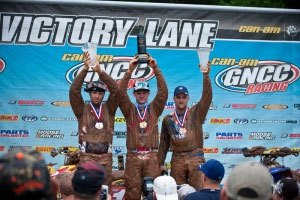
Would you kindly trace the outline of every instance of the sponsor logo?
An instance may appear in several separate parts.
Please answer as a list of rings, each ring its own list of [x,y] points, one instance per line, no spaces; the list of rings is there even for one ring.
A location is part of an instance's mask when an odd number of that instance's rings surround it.
[[[203,134],[203,138],[206,139],[210,138],[209,137],[209,133],[208,132],[204,132]]]
[[[13,122],[19,121],[18,120],[19,116],[17,115],[2,114],[0,116],[0,121]]]
[[[233,104],[230,106],[234,109],[255,109],[256,108],[256,104]]]
[[[294,108],[298,108],[296,109],[300,110],[300,104],[294,104]]]
[[[72,131],[70,135],[73,136],[78,136],[78,131]]]
[[[114,131],[114,136],[116,136],[116,138],[126,138],[127,132],[125,131]]]
[[[125,117],[115,117],[115,122],[118,123],[126,123]]]
[[[248,119],[244,118],[236,118],[235,120],[234,118],[234,123],[237,124],[246,124],[250,121]]]
[[[43,106],[45,102],[46,101],[36,100],[19,100],[18,103],[18,105],[23,106]]]
[[[203,148],[203,152],[206,153],[218,153],[219,149],[217,148]]]
[[[275,138],[276,137],[272,135],[272,132],[251,132],[250,136],[249,134],[249,139],[252,140],[274,140]]]
[[[32,146],[21,146],[15,145],[11,145],[10,147],[9,145],[8,151],[10,151],[14,148],[23,148],[31,150],[32,148]]]
[[[297,66],[285,62],[277,61],[259,61],[257,66],[242,66],[236,65],[229,67],[222,71],[218,73],[215,79],[216,84],[221,88],[228,91],[233,92],[237,92],[247,94],[254,94],[276,92],[283,92],[287,90],[288,86],[294,82],[299,78],[300,74],[300,70]]]
[[[132,58],[133,57],[113,57],[112,61],[110,62],[106,62],[101,65],[101,68],[115,80],[119,83],[122,78],[127,70],[129,69],[129,63]],[[140,63],[133,72],[128,84],[128,88],[133,88],[135,83],[137,79],[142,79],[146,81],[151,80],[154,76],[154,72],[152,68],[148,67],[147,63]],[[84,65],[85,64],[81,63],[77,65],[68,70],[66,74],[66,78],[69,83],[72,83],[76,77],[81,71]],[[83,88],[84,86],[85,88],[86,83],[99,80],[99,78],[98,74],[91,70],[90,70],[84,80]]]
[[[269,105],[265,105],[261,106],[265,109],[270,110],[281,110],[286,109],[289,107],[287,105],[277,104],[267,104]]]
[[[122,154],[126,152],[125,149],[125,147],[123,146],[113,146],[112,148],[113,154]]]
[[[174,110],[175,108],[175,103],[173,102],[166,102],[164,109],[169,110]]]
[[[29,136],[29,131],[27,130],[9,130],[3,129],[1,130],[0,131],[0,137],[13,138],[28,138]]]
[[[38,120],[38,117],[37,117],[33,115],[24,115],[23,117],[22,115],[22,120],[28,122],[33,122]]]
[[[216,139],[227,140],[239,140],[243,139],[243,134],[239,132],[217,132],[216,135]]]
[[[56,148],[52,146],[37,146],[36,145],[35,150],[40,152],[43,153],[48,153],[52,151],[52,150]]]
[[[0,58],[0,75],[5,69],[5,67],[6,65],[3,59]]]
[[[64,138],[64,134],[60,134],[60,130],[38,130],[36,134],[36,138],[49,138],[62,139]]]
[[[8,104],[16,104],[17,102],[17,100],[9,100]]]
[[[70,102],[68,101],[55,101],[50,103],[54,106],[65,107],[70,106]]]
[[[212,102],[209,108],[209,110],[217,110],[217,106],[214,105],[213,102]]]
[[[281,138],[287,138],[289,134],[287,133],[282,133],[281,136]]]
[[[231,106],[231,104],[225,104],[224,103],[223,108],[230,108]]]
[[[293,25],[289,25],[286,29],[287,34],[292,37],[296,36],[298,32],[297,28]]]
[[[252,118],[251,123],[255,124],[258,123],[287,123],[296,124],[297,122],[297,120],[261,120],[253,119]]]
[[[242,154],[242,149],[240,148],[229,148],[225,147],[227,148],[223,148],[222,153],[223,154]]]
[[[292,139],[300,139],[300,133],[292,133],[288,136]]]
[[[211,118],[210,121],[211,124],[229,124],[231,120],[230,118]]]
[[[0,146],[0,151],[4,151],[5,147],[6,146]]]
[[[77,121],[77,118],[69,117],[51,117],[44,116],[40,117],[40,120],[43,121]]]

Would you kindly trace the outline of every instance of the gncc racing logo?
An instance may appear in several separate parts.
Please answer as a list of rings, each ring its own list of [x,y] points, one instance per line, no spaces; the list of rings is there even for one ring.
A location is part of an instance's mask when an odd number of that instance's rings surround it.
[[[101,68],[115,80],[119,83],[128,69],[129,69],[129,61],[133,58],[131,57],[114,57],[111,61],[101,64]],[[131,78],[128,84],[128,88],[130,88],[134,87],[134,84],[137,79],[143,79],[147,81],[154,77],[154,72],[152,68],[148,67],[146,63],[142,63],[144,64],[138,64],[137,68],[133,71]],[[66,78],[69,83],[72,83],[76,77],[81,71],[83,69],[84,63],[81,63],[77,65],[68,70],[66,74]],[[85,78],[84,82],[85,84],[92,81],[98,81],[99,77],[97,73],[93,72],[90,68],[87,75]]]
[[[228,68],[220,72],[216,76],[215,81],[218,86],[223,89],[233,92],[237,92],[247,94],[255,94],[271,92],[283,92],[287,90],[288,86],[294,82],[299,78],[300,70],[297,66],[285,62],[277,61],[259,61],[256,66],[243,66],[235,65]]]

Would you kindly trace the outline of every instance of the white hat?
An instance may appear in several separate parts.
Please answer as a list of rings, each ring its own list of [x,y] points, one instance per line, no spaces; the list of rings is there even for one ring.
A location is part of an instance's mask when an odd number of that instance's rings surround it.
[[[177,187],[177,185],[174,179],[170,176],[158,176],[154,181],[154,191],[156,195],[156,199],[159,200],[178,200]]]

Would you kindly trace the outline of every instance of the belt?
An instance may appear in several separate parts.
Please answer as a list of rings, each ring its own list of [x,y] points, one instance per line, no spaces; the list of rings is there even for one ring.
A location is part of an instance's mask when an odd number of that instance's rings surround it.
[[[195,156],[204,156],[203,148],[196,148],[196,149],[189,151],[177,152],[173,152],[173,155],[176,156],[192,156],[190,155]]]
[[[145,147],[138,147],[135,149],[131,150],[127,150],[127,152],[132,153],[142,154],[146,154],[152,152],[158,152],[158,149],[156,149]]]

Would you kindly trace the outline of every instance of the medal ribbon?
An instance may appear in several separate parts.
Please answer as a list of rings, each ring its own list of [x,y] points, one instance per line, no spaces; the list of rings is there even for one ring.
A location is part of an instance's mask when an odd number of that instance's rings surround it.
[[[102,103],[100,104],[99,113],[99,115],[93,105],[92,105],[90,101],[90,106],[92,107],[92,111],[98,120],[96,121],[100,121],[100,119],[102,111]]]
[[[184,115],[182,120],[180,120],[177,114],[176,109],[174,113],[176,118],[176,121],[179,123],[180,127],[184,127],[184,122],[185,122],[188,111],[189,108],[188,107],[185,111]]]
[[[137,105],[136,106],[136,107],[139,117],[142,121],[143,122],[147,112],[148,106],[149,105],[145,106],[145,107],[144,111],[143,116],[141,114]]]

